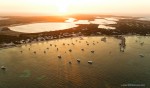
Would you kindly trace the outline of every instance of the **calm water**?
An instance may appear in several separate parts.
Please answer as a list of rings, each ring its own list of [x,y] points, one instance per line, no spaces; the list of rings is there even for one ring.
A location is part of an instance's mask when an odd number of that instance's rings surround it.
[[[90,21],[86,20],[79,20],[74,22],[76,24],[90,24]]]
[[[10,18],[8,18],[0,17],[0,20],[6,20]]]
[[[63,22],[61,23],[57,22],[53,23],[55,22],[51,22],[47,23],[36,23],[25,25],[18,26],[12,27],[10,27],[11,30],[20,32],[31,33],[43,32],[50,31],[62,30],[72,28],[77,27],[77,25],[73,23],[67,23]]]
[[[0,70],[0,88],[122,88],[121,84],[122,85],[127,84],[141,84],[146,86],[138,88],[149,88],[150,86],[150,48],[149,50],[150,44],[150,37],[127,36],[126,39],[126,46],[124,52],[120,52],[120,48],[119,44],[121,40],[117,39],[113,37],[108,37],[106,42],[101,41],[101,37],[84,37],[82,41],[80,38],[66,39],[57,40],[45,42],[23,45],[21,47],[17,47],[5,49],[0,49],[0,66],[4,65],[7,67],[7,71]],[[90,60],[93,60],[93,64],[86,63]],[[139,54],[143,54],[145,56],[140,58]],[[57,56],[62,55],[62,57],[60,60]],[[76,60],[81,59],[81,61],[79,64]],[[96,53],[90,53],[93,49]],[[72,48],[72,52],[67,51]],[[67,63],[71,60],[72,64]],[[143,45],[139,44],[144,41]],[[80,51],[83,47],[84,51]],[[32,53],[36,50],[36,54]],[[85,43],[88,42],[89,46]],[[73,42],[76,45],[72,45]],[[23,50],[23,53],[19,52]],[[53,45],[57,45],[56,47]],[[57,48],[59,49],[57,52]],[[62,44],[65,43],[65,45]],[[52,46],[49,45],[52,44]],[[43,52],[46,51],[46,53]]]
[[[78,19],[73,18],[69,18],[64,22],[70,22],[68,23],[73,22]]]
[[[150,21],[150,17],[142,17],[144,18],[139,18],[139,20]]]
[[[112,27],[104,25],[99,25],[98,28],[100,28],[111,29],[112,30],[113,29],[117,29],[114,27]]]
[[[103,25],[108,24],[116,24],[116,21],[110,20],[109,21],[107,17],[106,19],[96,19],[93,21],[91,21],[91,23]]]
[[[118,18],[110,17],[109,18],[105,18],[106,20],[113,21],[119,21],[119,19]]]
[[[127,19],[125,18],[115,18],[111,17],[107,18],[108,17],[104,18],[96,17],[98,18],[94,19],[94,21],[84,20],[78,20],[74,18],[69,18],[64,22],[61,23],[57,22],[53,23],[55,22],[43,23],[36,23],[25,25],[10,27],[11,30],[20,32],[31,33],[43,32],[48,31],[65,30],[63,29],[73,28],[79,26],[76,24],[99,24],[98,28],[111,29],[116,29],[115,27],[107,26],[109,24],[116,24],[119,19]],[[150,17],[144,17],[139,19],[140,20],[145,20],[149,21],[150,19]],[[0,18],[0,20],[3,19],[5,18]]]
[[[98,28],[113,29],[115,29],[115,27],[105,26],[108,24],[116,24],[117,19],[113,18],[109,18],[97,19],[93,20],[95,21],[83,20],[77,20],[73,18],[71,18],[67,19],[65,22],[59,23],[57,22],[53,23],[55,22],[43,23],[35,23],[26,25],[22,25],[18,26],[10,27],[11,30],[20,32],[31,33],[43,32],[48,31],[65,30],[63,29],[73,28],[79,26],[76,24],[91,24],[89,23],[95,24],[99,24],[99,27]]]
[[[96,19],[93,21],[90,22],[94,24],[99,24],[98,28],[102,28],[111,30],[112,29],[117,29],[115,27],[107,26],[105,25],[112,24],[117,24],[116,20],[117,22],[118,20],[119,19],[111,18],[106,18],[102,19],[98,18],[100,19]]]

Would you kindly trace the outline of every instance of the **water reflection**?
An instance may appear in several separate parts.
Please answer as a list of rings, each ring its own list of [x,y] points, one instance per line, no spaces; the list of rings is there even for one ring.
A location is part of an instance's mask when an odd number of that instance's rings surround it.
[[[83,20],[77,20],[74,18],[68,18],[66,21],[61,23],[57,22],[40,23],[35,23],[26,25],[22,25],[18,26],[10,27],[11,30],[20,32],[31,33],[43,32],[50,31],[62,30],[64,29],[73,28],[78,26],[78,24],[92,24],[90,23],[95,24],[99,24],[99,27],[97,28],[111,29],[115,29],[115,27],[106,26],[106,25],[111,24],[116,24],[117,19],[113,18],[109,18],[97,19],[93,20],[95,21]]]
[[[74,20],[78,20],[74,18],[69,18],[64,22],[69,22],[70,23],[76,21]]]
[[[150,17],[141,17],[143,18],[139,18],[138,20],[149,21],[150,21]]]
[[[149,62],[150,62],[149,56],[150,48],[149,50],[150,44],[150,38],[148,37],[127,36],[115,38],[113,37],[102,36],[100,37],[92,37],[72,38],[41,42],[24,45],[21,47],[17,47],[5,49],[0,50],[0,54],[1,58],[0,65],[6,66],[8,70],[4,72],[5,71],[0,71],[0,87],[5,88],[20,88],[23,86],[26,88],[45,88],[49,87],[54,88],[64,88],[62,87],[71,88],[95,88],[97,87],[102,88],[109,87],[120,88],[120,84],[128,83],[132,81],[135,83],[143,83],[148,86],[149,86],[150,81],[148,77],[150,76],[150,72],[149,68],[150,66]],[[126,53],[120,53],[120,47],[126,49]],[[107,37],[107,42],[100,41],[101,39],[105,40]],[[144,56],[142,58],[138,55],[142,53]],[[88,64],[88,61],[93,61],[93,64]],[[77,61],[77,59],[80,59],[80,65]],[[143,46],[140,45],[141,42],[144,42]],[[61,59],[58,58],[58,55],[61,55]],[[68,52],[70,48],[73,52]],[[72,64],[67,63],[71,60]],[[32,53],[36,50],[36,54]],[[20,51],[24,51],[21,54]],[[91,53],[92,50],[95,53]],[[57,48],[59,49],[57,52]],[[84,51],[81,50],[84,49]],[[46,51],[46,53],[43,52]]]
[[[110,21],[119,21],[119,19],[117,18],[110,17],[108,18],[103,18]]]
[[[10,27],[11,30],[21,32],[30,33],[34,33],[46,31],[53,31],[66,29],[71,28],[77,27],[77,25],[73,23],[62,23],[56,22],[52,22],[50,23],[36,23],[25,25],[18,26],[12,27]]]
[[[89,24],[91,23],[87,20],[79,20],[74,22],[76,24]]]
[[[104,24],[102,25],[107,24],[116,24],[116,22],[112,20],[100,19],[96,19],[93,21],[91,21],[91,23],[96,24]],[[107,17],[107,19],[108,19],[108,18]]]
[[[112,27],[104,25],[99,25],[98,28],[108,29],[112,29],[110,30],[115,29],[117,28],[113,27]]]
[[[6,20],[10,18],[8,18],[0,17],[0,20]]]
[[[119,43],[120,47],[120,52],[124,52],[126,45],[126,40],[122,35],[120,39],[121,41],[120,45]]]
[[[116,24],[117,22],[116,23],[117,19],[113,18],[105,18],[103,19],[96,19],[93,21],[90,22],[93,24],[99,24],[98,28],[109,29],[117,29],[115,27],[107,26],[105,25],[112,24]]]

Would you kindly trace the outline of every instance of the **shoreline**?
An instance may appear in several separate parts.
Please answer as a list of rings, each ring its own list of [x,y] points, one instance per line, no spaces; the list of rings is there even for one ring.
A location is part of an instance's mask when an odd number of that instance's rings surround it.
[[[25,42],[28,42],[39,41],[38,39],[40,39],[40,41],[53,40],[56,39],[67,38],[77,36],[98,36],[103,35],[107,36],[122,35],[128,35],[145,36],[150,36],[150,21],[140,21],[133,17],[132,19],[119,19],[116,24],[109,24],[109,26],[116,27],[116,29],[110,30],[109,30],[102,28],[98,28],[99,24],[78,24],[77,23],[78,27],[61,30],[51,31],[35,33],[25,33],[17,32],[13,31],[8,28],[10,26],[14,24],[12,24],[10,25],[5,27],[5,30],[1,31],[0,29],[0,47],[4,47],[2,46],[1,45],[5,43],[8,44],[8,43],[21,44],[22,39],[24,43]],[[36,17],[33,17],[31,21],[31,18],[29,21],[30,16],[26,21],[22,20],[28,18],[26,17],[22,18],[24,17],[19,18],[18,16],[19,20],[18,18],[19,21],[14,25],[18,25],[27,24],[41,22],[39,23],[47,22],[51,22],[45,20],[46,18],[44,20],[41,18],[37,20],[43,20],[44,21],[36,21],[35,20]],[[59,20],[63,20],[61,19],[57,18],[57,20],[54,22],[65,22],[63,21],[56,21],[59,19]],[[15,19],[15,18],[16,17],[12,18]],[[12,20],[11,18],[10,22]],[[77,19],[80,20],[82,19]],[[89,20],[91,19],[86,19]],[[91,18],[90,16],[89,18]],[[93,17],[92,19],[94,19]],[[53,19],[54,21],[54,18]],[[7,20],[6,21],[7,23]]]
[[[0,51],[1,50],[17,47],[20,47],[24,45],[29,45],[38,43],[42,43],[50,41],[53,41],[65,39],[74,38],[87,37],[107,37],[105,38],[109,37],[113,37],[113,38],[122,36],[125,37],[129,37],[133,36],[131,37],[137,36],[137,37],[142,35],[93,35],[91,36],[75,36],[62,38],[54,39],[42,41],[37,41],[29,43],[19,44],[17,44],[9,46],[0,47]],[[145,37],[150,37],[150,36],[142,36]]]

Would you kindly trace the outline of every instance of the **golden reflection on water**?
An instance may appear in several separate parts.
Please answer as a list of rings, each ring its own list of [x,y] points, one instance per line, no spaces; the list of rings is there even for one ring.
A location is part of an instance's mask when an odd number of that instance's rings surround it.
[[[56,40],[41,42],[24,45],[17,47],[5,49],[0,50],[0,65],[4,65],[7,67],[7,71],[5,72],[0,71],[0,86],[4,87],[9,88],[13,86],[14,88],[23,86],[31,88],[35,88],[39,87],[41,88],[58,87],[56,88],[64,87],[68,88],[75,87],[85,87],[89,88],[96,87],[101,87],[105,88],[107,86],[111,87],[112,86],[118,87],[120,85],[116,85],[133,80],[142,80],[143,83],[149,79],[144,79],[143,74],[146,76],[150,76],[150,70],[148,70],[150,60],[148,58],[150,57],[149,53],[150,51],[148,47],[150,46],[150,37],[142,37],[126,36],[126,45],[125,52],[120,52],[120,48],[119,44],[120,40],[113,37],[108,37],[106,42],[101,41],[101,37],[83,37],[83,39],[78,37],[76,38],[72,38]],[[142,58],[138,55],[142,53],[146,57]],[[93,61],[93,64],[88,64],[89,60]],[[80,59],[81,61],[79,64],[76,59]],[[140,42],[144,42],[143,46],[140,45]],[[61,55],[61,59],[58,58],[58,55]],[[70,60],[72,64],[68,64]],[[138,78],[133,76],[136,74]],[[96,51],[92,54],[91,51]],[[84,48],[84,51],[80,50]],[[69,51],[71,48],[72,52]],[[19,51],[23,51],[22,53]],[[62,44],[65,43],[65,45]],[[52,44],[52,46],[49,45]]]

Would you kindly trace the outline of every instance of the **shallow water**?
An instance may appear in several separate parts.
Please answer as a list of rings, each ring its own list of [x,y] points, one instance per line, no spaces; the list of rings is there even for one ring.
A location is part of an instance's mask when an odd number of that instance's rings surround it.
[[[111,30],[116,29],[116,27],[112,27],[104,25],[99,25],[98,28],[110,29]]]
[[[120,52],[120,48],[119,44],[121,40],[117,39],[113,37],[108,37],[106,42],[101,41],[101,37],[84,37],[82,41],[80,38],[72,38],[56,40],[45,42],[36,43],[24,45],[20,46],[22,47],[17,47],[5,49],[0,49],[0,66],[4,65],[8,69],[5,71],[0,70],[0,88],[122,88],[122,84],[142,84],[149,88],[150,84],[150,68],[149,70],[150,64],[150,37],[145,37],[129,36],[125,37],[126,39],[126,46],[124,52]],[[93,61],[93,64],[88,64],[89,59]],[[143,54],[145,56],[140,58],[139,54]],[[57,55],[61,55],[62,57],[60,60]],[[76,60],[81,59],[81,61],[79,64]],[[90,53],[93,49],[96,53]],[[67,51],[72,48],[72,52]],[[71,60],[72,64],[67,63]],[[143,45],[139,44],[144,41]],[[80,51],[83,47],[84,51]],[[36,54],[32,53],[36,50]],[[87,45],[86,41],[88,42],[89,46]],[[76,45],[72,45],[73,42]],[[23,50],[23,53],[19,52]],[[144,87],[138,87],[141,88],[146,88]],[[57,52],[57,48],[59,49]],[[65,43],[65,45],[62,44]],[[52,44],[52,46],[49,45]],[[46,51],[46,53],[43,52]]]
[[[96,19],[93,21],[90,22],[94,24],[99,24],[98,28],[108,29],[113,30],[111,29],[116,29],[116,27],[107,26],[105,25],[112,24],[116,24],[118,22],[115,22],[119,20],[118,19],[112,18],[106,18],[102,19]]]
[[[116,24],[116,21],[118,21],[114,18],[109,18],[97,19],[97,17],[94,21],[84,20],[77,20],[74,18],[70,18],[68,19],[64,22],[61,23],[57,22],[40,23],[36,23],[25,25],[16,26],[10,27],[11,30],[20,32],[31,33],[43,32],[50,31],[62,30],[76,27],[79,25],[77,24],[92,24],[90,23],[95,24],[100,24],[98,28],[111,29],[115,29],[115,27],[106,26],[104,25],[111,24]]]
[[[141,18],[137,19],[139,20],[146,21],[150,21],[150,17],[143,17]]]
[[[78,20],[74,18],[69,18],[64,22],[69,22],[70,23],[76,21],[74,20]]]
[[[73,22],[76,24],[90,24],[89,20],[79,20],[77,21]]]
[[[105,18],[106,20],[113,21],[119,21],[119,18],[111,17],[107,18]]]
[[[91,23],[96,24],[106,25],[107,24],[116,24],[116,20],[115,22],[112,18],[107,18],[103,19],[96,19],[93,21],[91,21]]]
[[[10,18],[0,17],[0,20],[6,20]]]
[[[46,23],[35,23],[26,25],[22,25],[18,26],[10,27],[11,30],[20,32],[31,33],[43,32],[50,31],[62,30],[72,28],[77,27],[77,25],[73,23],[69,23],[61,22],[63,23],[55,22],[50,22]]]

